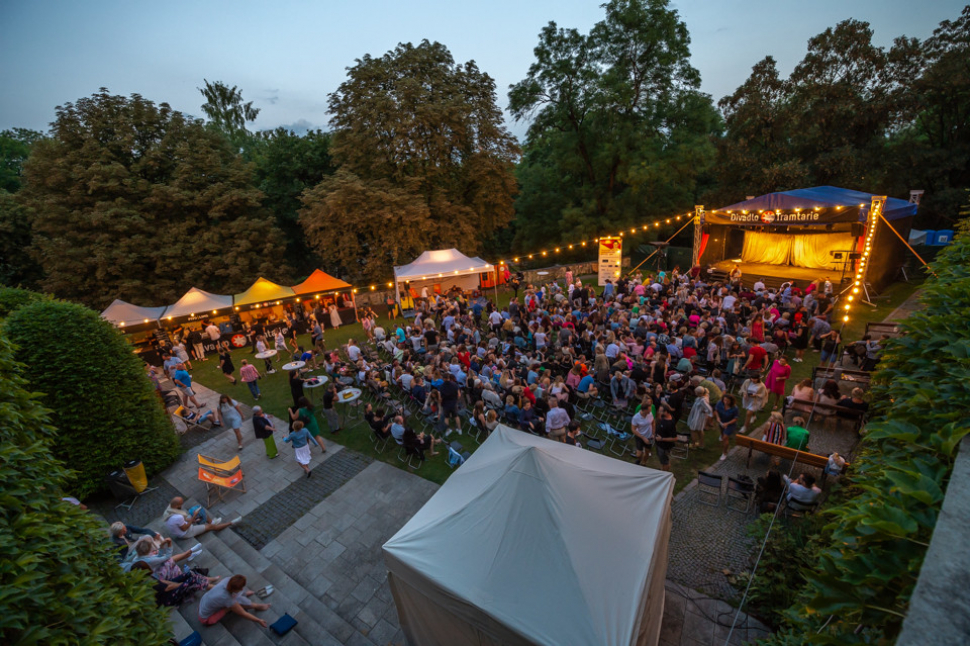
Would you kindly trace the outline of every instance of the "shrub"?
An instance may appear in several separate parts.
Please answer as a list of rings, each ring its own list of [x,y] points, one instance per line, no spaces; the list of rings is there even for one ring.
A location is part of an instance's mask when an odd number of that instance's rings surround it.
[[[143,573],[126,574],[120,569],[103,525],[85,511],[61,500],[61,486],[69,473],[51,454],[50,447],[58,433],[49,425],[49,414],[25,388],[25,382],[13,360],[11,344],[0,335],[0,455],[0,643],[13,645],[120,644],[160,644],[168,637],[167,613],[155,607],[154,594]]]
[[[39,301],[48,300],[49,296],[40,293],[18,288],[6,287],[0,286],[0,319],[4,318],[17,309],[27,304]]]
[[[90,309],[80,305],[59,301],[41,301],[22,306],[6,319],[3,330],[17,347],[16,358],[25,364],[24,374],[32,388],[44,393],[43,403],[52,410],[53,422],[58,431],[53,448],[54,453],[75,471],[68,484],[75,495],[82,498],[102,488],[105,474],[132,459],[141,459],[150,475],[168,465],[179,455],[179,445],[173,426],[162,408],[142,365],[120,333]]]

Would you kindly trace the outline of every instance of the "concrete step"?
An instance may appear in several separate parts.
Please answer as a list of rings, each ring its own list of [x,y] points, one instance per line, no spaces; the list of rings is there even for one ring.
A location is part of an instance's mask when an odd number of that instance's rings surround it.
[[[309,596],[308,592],[240,538],[230,528],[220,532],[211,532],[197,537],[205,549],[194,559],[193,565],[210,568],[210,575],[230,576],[238,573],[246,576],[248,589],[257,590],[272,583],[275,592],[264,601],[271,604],[271,609],[257,614],[271,623],[287,612],[299,623],[291,632],[282,638],[250,621],[230,615],[219,623],[243,646],[265,646],[269,644],[283,644],[287,646],[337,646],[343,642],[301,607],[300,602]],[[188,623],[205,636],[214,627],[201,627],[198,621],[198,604],[186,604],[181,613]],[[189,539],[184,547],[190,546],[194,539]]]

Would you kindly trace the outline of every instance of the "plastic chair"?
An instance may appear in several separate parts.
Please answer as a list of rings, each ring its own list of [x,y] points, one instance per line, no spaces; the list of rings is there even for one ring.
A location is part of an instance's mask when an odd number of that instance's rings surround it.
[[[200,465],[197,478],[205,484],[207,493],[207,506],[211,506],[214,493],[219,501],[223,501],[226,493],[235,490],[246,492],[243,474],[242,470],[240,469],[230,476],[223,476],[213,473]]]
[[[755,482],[748,480],[741,480],[737,478],[728,477],[727,489],[725,499],[725,506],[729,509],[747,514],[752,509],[755,497]],[[743,506],[732,505],[732,501],[741,501]]]
[[[722,483],[724,476],[712,474],[700,471],[698,474],[698,502],[707,505],[715,507],[719,507],[721,502],[722,488]],[[705,498],[714,495],[713,502]]]
[[[689,434],[678,432],[676,438],[676,442],[670,453],[670,457],[680,459],[687,459],[689,455],[689,450],[691,439]]]

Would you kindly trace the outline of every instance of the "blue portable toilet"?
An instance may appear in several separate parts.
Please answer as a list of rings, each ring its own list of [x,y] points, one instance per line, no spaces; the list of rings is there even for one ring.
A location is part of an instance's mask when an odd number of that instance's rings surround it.
[[[954,231],[952,230],[937,230],[932,243],[928,243],[934,246],[944,246],[949,244],[953,241]]]

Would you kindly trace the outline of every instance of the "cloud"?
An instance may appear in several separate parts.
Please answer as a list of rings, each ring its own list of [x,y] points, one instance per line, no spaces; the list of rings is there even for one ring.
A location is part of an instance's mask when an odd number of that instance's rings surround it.
[[[729,31],[729,28],[727,27],[721,27],[717,29],[714,31],[715,34]]]
[[[262,97],[262,100],[267,102],[272,105],[276,105],[279,100],[279,89],[269,89],[263,91],[267,96]]]

